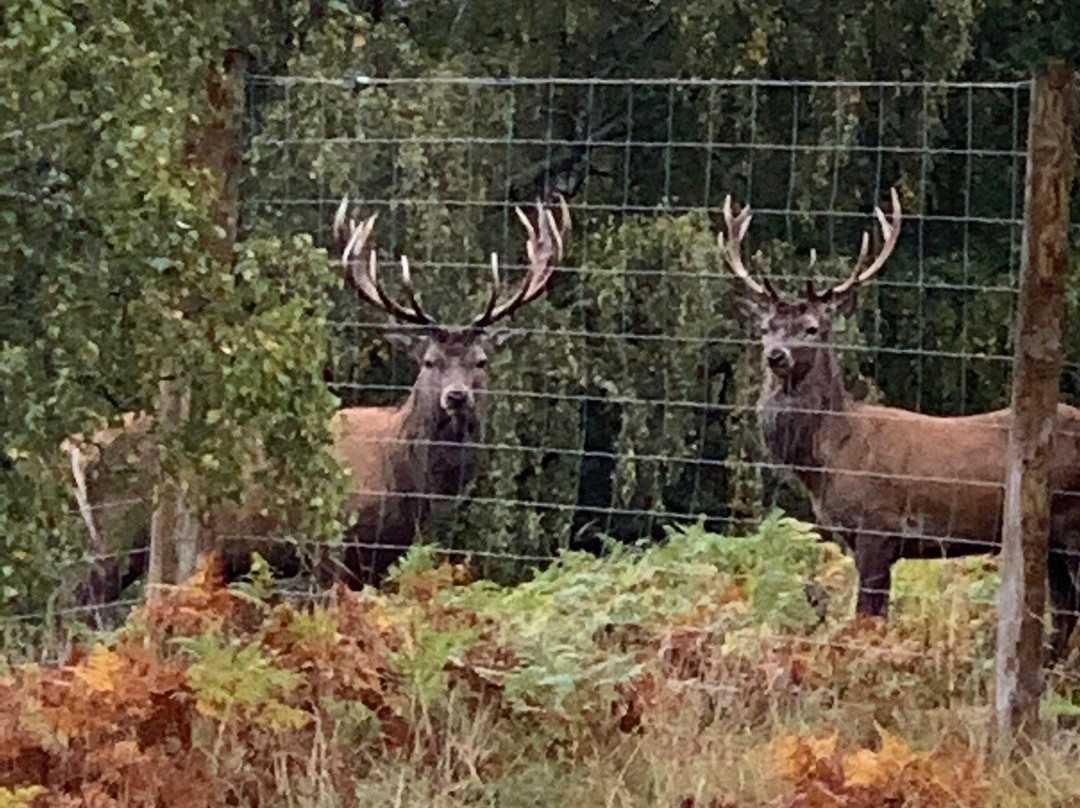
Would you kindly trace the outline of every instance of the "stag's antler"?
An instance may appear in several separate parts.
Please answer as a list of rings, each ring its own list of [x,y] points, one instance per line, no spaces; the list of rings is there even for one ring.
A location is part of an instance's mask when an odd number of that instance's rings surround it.
[[[882,232],[883,244],[876,257],[871,260],[869,253],[870,234],[865,231],[854,271],[846,280],[820,294],[815,292],[812,280],[807,282],[806,296],[810,300],[823,300],[849,292],[874,276],[888,260],[897,243],[900,234],[902,213],[898,194],[894,186],[891,190],[892,218],[891,223],[879,206],[875,208],[874,213]],[[759,283],[751,277],[741,259],[741,241],[747,231],[752,216],[749,206],[745,207],[736,218],[732,216],[731,199],[729,195],[725,200],[723,208],[726,234],[722,230],[718,235],[718,244],[723,260],[736,277],[740,278],[754,293],[779,302],[779,296],[768,280]],[[810,267],[816,263],[816,251],[811,250]]]
[[[342,251],[341,262],[347,274],[351,278],[360,297],[367,302],[382,309],[400,321],[420,325],[432,325],[435,321],[422,309],[412,284],[408,258],[403,255],[401,261],[403,286],[408,300],[409,308],[397,303],[385,291],[379,279],[377,253],[374,249],[370,250],[366,264],[362,258],[366,242],[372,231],[378,214],[374,214],[360,224],[350,218],[347,223],[348,239]],[[334,218],[334,232],[337,238],[346,227],[346,215],[348,200],[347,195],[342,201]]]
[[[537,202],[538,230],[520,208],[514,209],[527,231],[526,245],[529,261],[529,269],[518,291],[502,304],[498,304],[501,288],[497,253],[492,255],[493,289],[483,312],[471,321],[471,328],[484,328],[510,315],[543,293],[563,253],[563,237],[572,224],[569,209],[562,195],[557,195],[560,208],[559,223],[550,209]],[[376,250],[369,250],[367,263],[363,259],[365,245],[373,229],[377,213],[360,223],[349,218],[346,223],[348,200],[345,196],[338,209],[334,221],[334,235],[340,239],[343,231],[348,235],[341,257],[342,264],[362,299],[383,309],[401,321],[422,325],[431,325],[436,323],[422,308],[412,284],[408,258],[404,254],[401,258],[403,286],[409,307],[396,302],[387,294],[379,280]]]
[[[902,213],[897,189],[891,187],[892,222],[888,220],[880,207],[875,207],[874,213],[882,232],[883,241],[882,246],[876,257],[871,261],[869,255],[870,232],[864,232],[859,255],[854,269],[850,277],[820,295],[824,298],[840,295],[857,287],[874,276],[883,266],[896,246],[901,231]]]
[[[540,296],[546,287],[563,253],[563,237],[571,226],[570,212],[563,195],[557,195],[560,209],[560,220],[558,224],[552,211],[537,201],[538,233],[524,212],[516,206],[515,212],[527,231],[526,245],[529,262],[527,274],[517,292],[502,304],[498,304],[500,285],[498,254],[492,253],[493,288],[484,311],[470,322],[473,328],[484,328],[512,314],[518,309]]]
[[[753,293],[778,301],[780,297],[767,279],[762,283],[758,283],[750,274],[743,263],[741,255],[741,242],[747,231],[752,218],[751,207],[745,206],[736,218],[732,214],[731,198],[729,194],[725,198],[723,209],[725,228],[718,233],[717,241],[723,260],[735,276],[742,280]]]

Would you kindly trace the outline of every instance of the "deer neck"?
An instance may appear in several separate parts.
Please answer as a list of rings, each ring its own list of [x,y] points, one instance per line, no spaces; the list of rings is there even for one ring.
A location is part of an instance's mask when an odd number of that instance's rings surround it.
[[[764,438],[770,452],[778,462],[792,466],[796,475],[814,492],[819,488],[821,468],[828,464],[822,455],[823,432],[839,421],[828,415],[846,411],[851,404],[837,359],[831,351],[820,351],[813,365],[805,372],[782,379],[765,370],[766,379],[758,404],[758,410]]]
[[[410,490],[448,496],[458,495],[474,475],[478,445],[481,438],[481,423],[479,415],[474,411],[452,416],[444,411],[436,401],[426,401],[414,392],[405,406],[402,429],[407,455],[402,471],[412,477]]]

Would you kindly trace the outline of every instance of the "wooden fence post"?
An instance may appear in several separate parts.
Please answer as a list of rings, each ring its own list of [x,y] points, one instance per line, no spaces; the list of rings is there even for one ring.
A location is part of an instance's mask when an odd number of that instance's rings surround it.
[[[1043,637],[1050,516],[1050,445],[1058,400],[1062,365],[1061,326],[1065,302],[1065,282],[1068,266],[1069,197],[1073,180],[1075,157],[1072,141],[1077,117],[1073,73],[1067,65],[1055,61],[1047,65],[1034,81],[1029,117],[1022,258],[1012,389],[1013,422],[1009,438],[1005,486],[995,681],[995,702],[998,738],[1003,750],[1025,750],[1038,721],[1038,707],[1042,693]]]
[[[161,450],[159,445],[156,477],[155,508],[152,516],[147,598],[150,603],[159,600],[163,585],[178,584],[190,576],[194,569],[198,549],[196,545],[198,535],[192,515],[186,506],[179,481],[162,471]],[[170,377],[160,381],[157,419],[162,438],[166,438],[186,422],[190,409],[190,389],[178,378]]]
[[[214,116],[192,134],[188,147],[189,160],[214,171],[221,182],[212,204],[211,214],[225,235],[205,239],[202,246],[224,267],[232,264],[239,217],[239,182],[242,154],[244,79],[249,60],[242,51],[227,51],[219,64],[208,65],[206,81],[207,97]],[[184,502],[184,494],[178,481],[161,473],[160,456],[155,508],[152,520],[147,596],[151,603],[160,597],[162,586],[182,583],[194,573],[200,553],[207,549],[199,544],[202,537],[195,515]],[[160,386],[158,425],[162,439],[180,428],[189,418],[191,387],[187,381],[177,377],[173,367],[166,367]]]

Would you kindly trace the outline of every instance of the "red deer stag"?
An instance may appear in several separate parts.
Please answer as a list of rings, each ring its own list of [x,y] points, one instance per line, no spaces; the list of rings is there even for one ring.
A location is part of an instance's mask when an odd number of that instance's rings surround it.
[[[550,209],[537,204],[536,228],[520,208],[515,210],[527,233],[528,270],[517,291],[501,303],[498,258],[492,254],[493,287],[485,308],[465,327],[440,326],[422,308],[412,286],[408,258],[401,256],[401,269],[407,306],[394,301],[380,284],[375,250],[364,252],[375,221],[375,215],[360,224],[345,221],[347,201],[343,201],[335,221],[335,231],[347,235],[341,261],[361,300],[384,310],[398,322],[414,327],[409,331],[389,334],[393,341],[406,346],[421,367],[408,399],[400,407],[343,409],[336,417],[341,436],[335,440],[336,452],[352,476],[348,510],[359,515],[348,536],[345,564],[352,574],[379,577],[412,540],[418,527],[428,519],[433,506],[459,494],[474,475],[486,396],[486,366],[489,356],[503,345],[505,334],[491,333],[489,328],[543,294],[563,253],[563,237],[570,227],[570,212],[561,196],[559,222]]]
[[[730,196],[724,203],[725,228],[717,237],[722,260],[749,291],[743,308],[760,331],[764,380],[757,407],[765,442],[775,459],[791,469],[810,494],[816,521],[853,553],[859,577],[857,614],[887,616],[893,563],[902,558],[937,558],[996,552],[1000,548],[1006,449],[1011,418],[1011,409],[960,417],[935,417],[901,409],[853,401],[845,387],[838,359],[829,337],[833,316],[852,313],[858,288],[881,269],[897,244],[901,223],[901,207],[895,188],[891,195],[891,220],[878,208],[874,209],[884,242],[873,257],[867,232],[851,276],[820,294],[810,281],[801,300],[784,301],[768,281],[756,282],[742,261],[741,244],[752,219],[749,206],[733,217]],[[1080,564],[1080,410],[1060,404],[1053,446],[1051,550],[1049,572],[1054,621],[1051,645],[1055,656],[1063,650],[1077,619]]]
[[[408,257],[400,257],[406,303],[398,303],[385,290],[379,278],[377,252],[366,248],[377,217],[359,223],[346,219],[347,199],[342,202],[335,218],[335,234],[342,245],[341,263],[361,300],[383,310],[409,330],[387,334],[393,343],[407,347],[421,367],[408,397],[401,406],[344,408],[332,419],[333,453],[351,475],[344,515],[355,518],[347,536],[343,564],[321,568],[321,576],[348,577],[355,583],[379,580],[394,560],[403,554],[434,508],[460,494],[475,474],[486,395],[486,365],[490,355],[504,345],[507,334],[490,328],[540,296],[546,289],[563,252],[563,239],[571,224],[567,203],[559,198],[559,216],[538,203],[536,227],[521,209],[515,209],[527,232],[528,270],[518,289],[503,300],[497,255],[492,256],[493,287],[485,308],[464,327],[441,326],[424,311],[411,282]],[[91,536],[93,551],[107,557],[92,574],[85,600],[103,604],[118,597],[120,589],[144,571],[149,535],[149,507],[140,499],[126,505],[123,498],[137,488],[148,492],[152,481],[153,419],[145,415],[125,418],[124,426],[100,431],[88,440],[78,437],[65,441],[76,483],[76,499]],[[200,546],[221,548],[228,577],[235,578],[246,570],[252,551],[258,551],[281,571],[296,571],[300,558],[291,544],[267,539],[282,532],[282,525],[262,515],[263,491],[253,484],[242,505],[226,504],[214,508],[201,527]],[[102,512],[102,504],[119,499],[121,507]]]

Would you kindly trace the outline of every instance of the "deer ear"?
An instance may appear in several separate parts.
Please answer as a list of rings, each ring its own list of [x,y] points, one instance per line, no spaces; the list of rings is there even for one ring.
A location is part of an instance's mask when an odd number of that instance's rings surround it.
[[[833,297],[828,302],[829,313],[834,316],[838,314],[844,317],[849,317],[856,310],[857,296],[855,289],[851,289]]]
[[[744,326],[749,327],[757,327],[768,314],[767,306],[758,298],[744,295],[738,297],[736,303],[738,315]]]
[[[512,330],[508,328],[499,328],[483,333],[482,342],[486,350],[493,353],[500,351],[513,342],[517,342],[527,337],[528,332],[519,330]]]
[[[385,332],[385,338],[394,348],[407,354],[417,361],[422,359],[428,343],[428,335],[422,331],[414,330],[390,329]]]

